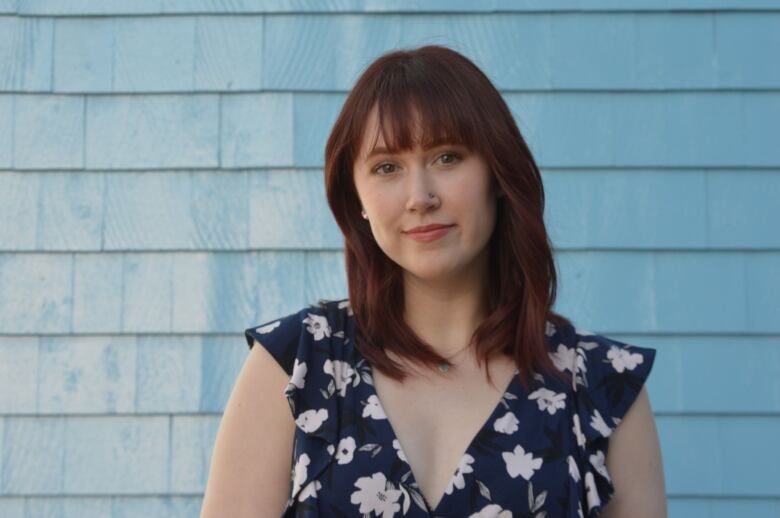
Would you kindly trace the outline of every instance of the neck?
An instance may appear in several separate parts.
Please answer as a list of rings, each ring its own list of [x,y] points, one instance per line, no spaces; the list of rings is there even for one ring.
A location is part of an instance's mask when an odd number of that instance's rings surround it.
[[[483,268],[472,268],[473,274],[460,275],[457,282],[435,282],[406,275],[404,286],[405,293],[404,316],[405,321],[420,338],[427,342],[444,358],[463,357],[461,353],[470,343],[474,332],[487,316],[487,286],[485,282],[486,274]]]

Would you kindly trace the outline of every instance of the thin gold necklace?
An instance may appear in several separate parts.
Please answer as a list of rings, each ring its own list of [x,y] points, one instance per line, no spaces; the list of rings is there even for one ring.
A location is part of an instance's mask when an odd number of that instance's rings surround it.
[[[469,343],[454,354],[450,356],[445,360],[438,363],[438,367],[439,371],[444,373],[448,371],[451,365],[449,361],[452,357],[453,358],[462,351],[469,347],[472,343]]]

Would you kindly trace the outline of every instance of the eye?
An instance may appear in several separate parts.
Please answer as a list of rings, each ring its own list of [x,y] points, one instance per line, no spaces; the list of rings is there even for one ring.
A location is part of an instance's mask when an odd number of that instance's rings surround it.
[[[451,164],[456,162],[462,159],[462,157],[460,153],[454,151],[450,151],[440,155],[439,159],[440,158],[449,156],[454,157],[454,160],[450,161],[446,161],[443,163],[447,164]]]
[[[386,170],[382,169],[383,167],[388,166],[393,166],[395,165],[389,162],[382,162],[372,169],[371,172],[373,174],[378,174],[383,175],[385,174],[380,174],[380,170],[384,172],[388,172]]]

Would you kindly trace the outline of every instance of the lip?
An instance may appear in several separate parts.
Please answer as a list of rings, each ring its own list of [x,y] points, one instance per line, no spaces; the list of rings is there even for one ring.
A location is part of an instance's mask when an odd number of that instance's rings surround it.
[[[445,225],[435,224],[433,225],[428,225],[414,228],[406,232],[409,237],[420,242],[430,242],[438,239],[447,234],[455,225]]]
[[[447,228],[455,225],[435,224],[428,224],[430,225],[417,226],[405,232],[412,233],[427,232],[432,230],[436,230],[442,228]]]

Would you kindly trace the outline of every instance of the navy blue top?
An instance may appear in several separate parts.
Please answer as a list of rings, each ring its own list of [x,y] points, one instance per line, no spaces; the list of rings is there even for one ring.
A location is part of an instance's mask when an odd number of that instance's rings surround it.
[[[547,321],[546,335],[555,367],[574,373],[573,387],[547,373],[534,373],[532,387],[527,392],[515,374],[498,404],[466,450],[440,502],[432,510],[422,494],[373,385],[372,367],[354,346],[354,318],[348,299],[320,303],[244,331],[250,349],[257,339],[291,377],[285,391],[296,425],[291,469],[292,489],[283,516],[314,517],[374,516],[419,518],[424,517],[597,517],[615,491],[605,463],[609,437],[633,403],[652,368],[656,350],[628,344],[570,326],[556,326]]]

